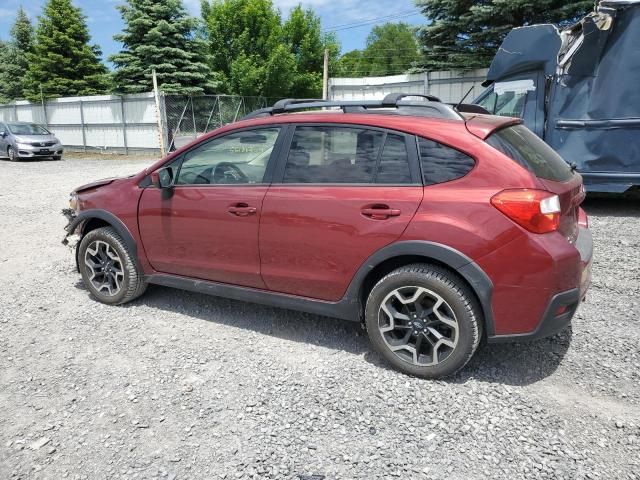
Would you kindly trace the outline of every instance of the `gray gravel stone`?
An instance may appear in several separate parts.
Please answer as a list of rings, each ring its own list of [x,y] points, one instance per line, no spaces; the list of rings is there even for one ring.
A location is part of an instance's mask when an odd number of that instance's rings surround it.
[[[71,252],[60,244],[65,222],[59,212],[73,187],[98,178],[136,172],[151,162],[125,160],[70,160],[61,162],[0,163],[0,232],[0,366],[0,478],[162,478],[181,479],[220,478],[326,479],[425,478],[640,479],[640,248],[640,206],[637,202],[602,199],[589,200],[586,205],[596,243],[593,285],[570,330],[532,344],[483,346],[467,368],[451,380],[430,382],[407,377],[389,369],[372,350],[357,324],[156,287],[134,303],[112,308],[92,301],[74,269]]]

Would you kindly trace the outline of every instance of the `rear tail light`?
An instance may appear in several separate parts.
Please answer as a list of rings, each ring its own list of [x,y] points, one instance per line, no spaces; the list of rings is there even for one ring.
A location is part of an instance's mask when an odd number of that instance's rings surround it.
[[[539,190],[527,189],[514,189],[512,190],[505,190],[497,194],[491,198],[492,205],[512,220],[530,232],[542,234],[559,230],[561,210],[559,197],[551,192]]]

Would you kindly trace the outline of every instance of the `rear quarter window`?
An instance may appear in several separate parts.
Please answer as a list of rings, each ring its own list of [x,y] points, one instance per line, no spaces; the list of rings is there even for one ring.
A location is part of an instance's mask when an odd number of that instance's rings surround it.
[[[490,145],[516,162],[531,172],[539,178],[554,181],[563,182],[571,179],[573,174],[568,164],[549,146],[524,125],[516,125],[498,131],[493,134],[485,141]]]
[[[475,165],[475,160],[469,156],[455,149],[431,140],[419,138],[418,142],[420,154],[420,160],[424,185],[432,185],[451,181],[463,177],[473,169]]]

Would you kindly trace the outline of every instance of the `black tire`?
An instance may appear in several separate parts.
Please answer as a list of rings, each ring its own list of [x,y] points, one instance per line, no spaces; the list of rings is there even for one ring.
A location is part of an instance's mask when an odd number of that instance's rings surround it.
[[[120,236],[110,227],[103,227],[89,232],[83,238],[78,248],[78,263],[84,284],[93,296],[100,302],[111,305],[120,305],[131,301],[139,297],[145,292],[147,285],[142,272],[138,268],[133,256]],[[118,289],[111,292],[111,286],[106,287],[109,291],[95,287],[97,283],[114,285],[104,279],[104,274],[93,275],[92,268],[86,263],[87,251],[90,247],[92,251],[108,248],[110,253],[115,253],[119,260],[114,262],[111,257],[112,265],[118,272]],[[92,256],[90,251],[90,259],[96,258],[100,255]],[[104,271],[103,266],[95,269]]]
[[[7,155],[9,159],[9,161],[15,162],[19,160],[19,158],[18,158],[14,148],[10,146],[7,149]]]
[[[60,161],[62,160],[62,156],[54,156],[53,159],[55,161]]]
[[[365,321],[370,340],[376,350],[396,369],[404,373],[422,378],[435,379],[452,375],[465,366],[475,353],[482,337],[483,319],[481,308],[474,294],[460,277],[446,268],[428,264],[414,264],[396,269],[380,280],[370,292],[365,309]],[[457,329],[439,322],[440,315],[434,316],[433,309],[438,304],[436,310],[445,309],[447,321],[457,323]],[[386,299],[387,312],[390,304],[398,312],[398,308],[405,310],[397,316],[409,319],[396,318],[392,320],[381,308]],[[452,346],[441,344],[437,346],[442,331],[446,332],[444,337]],[[408,299],[420,294],[424,296],[416,302],[404,304]],[[383,333],[380,328],[387,329],[396,326],[392,331]],[[409,340],[404,346],[399,346],[408,336]],[[416,356],[416,348],[425,354]],[[390,344],[400,349],[394,353]],[[399,300],[395,292],[399,292],[403,300]],[[419,345],[416,340],[422,335]],[[408,297],[404,298],[404,292],[408,292]],[[440,304],[436,297],[444,301]],[[428,301],[433,302],[429,308]],[[433,352],[434,341],[436,346]]]

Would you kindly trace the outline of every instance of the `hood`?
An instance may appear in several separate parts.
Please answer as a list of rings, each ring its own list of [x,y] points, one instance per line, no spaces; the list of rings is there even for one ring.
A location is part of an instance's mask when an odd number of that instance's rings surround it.
[[[111,177],[92,182],[81,186],[75,189],[73,192],[78,193],[110,184],[117,180],[121,179],[121,177]]]
[[[21,143],[41,143],[58,142],[58,139],[52,134],[48,134],[44,135],[14,135],[16,142]]]

